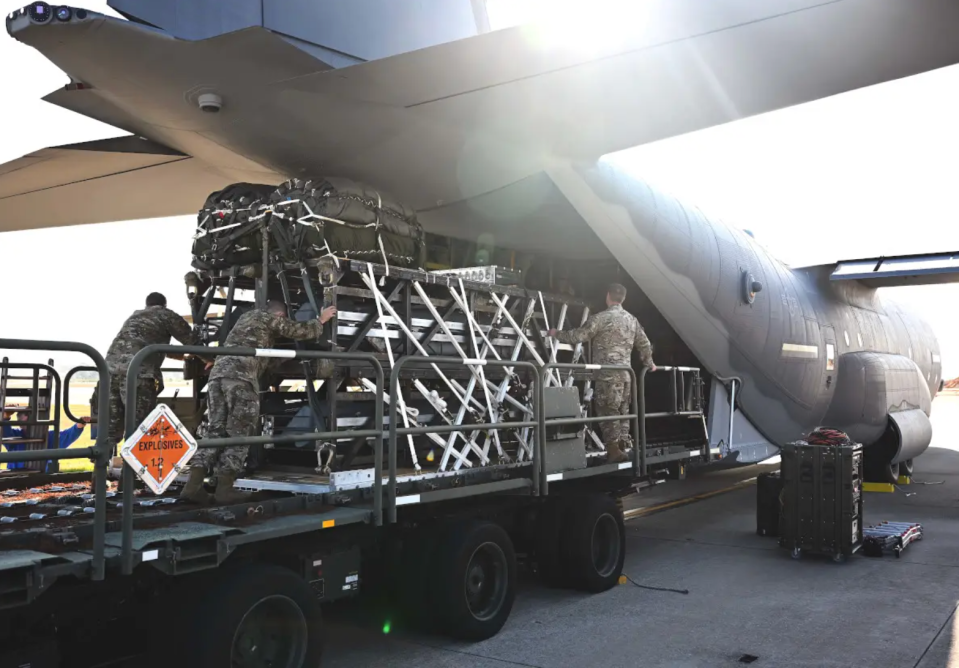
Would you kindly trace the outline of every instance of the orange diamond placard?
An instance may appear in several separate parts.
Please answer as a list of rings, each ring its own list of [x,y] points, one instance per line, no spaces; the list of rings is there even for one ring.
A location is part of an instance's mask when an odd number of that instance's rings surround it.
[[[157,495],[162,494],[186,466],[197,450],[196,441],[168,406],[164,404],[158,404],[137,429],[131,437],[126,440],[121,450],[121,456],[134,470],[138,477]]]

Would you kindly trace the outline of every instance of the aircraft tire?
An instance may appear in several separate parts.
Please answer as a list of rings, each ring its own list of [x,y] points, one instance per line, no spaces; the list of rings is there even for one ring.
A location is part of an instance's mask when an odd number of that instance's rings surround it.
[[[899,463],[899,473],[901,476],[912,477],[914,470],[914,459],[910,459]]]
[[[897,484],[900,472],[900,464],[887,462],[877,461],[875,455],[871,458],[866,452],[864,464],[864,477],[867,482]]]

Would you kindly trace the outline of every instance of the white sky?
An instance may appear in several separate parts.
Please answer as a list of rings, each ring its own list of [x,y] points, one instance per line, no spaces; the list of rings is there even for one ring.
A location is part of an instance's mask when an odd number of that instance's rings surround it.
[[[780,259],[793,265],[833,262],[840,259],[959,249],[959,230],[955,208],[956,158],[959,154],[959,68],[954,67],[625,151],[614,157],[644,178],[713,214],[750,230]],[[0,279],[7,311],[0,319],[0,336],[84,341],[104,351],[124,319],[153,290],[164,292],[175,310],[188,311],[181,278],[189,268],[193,219],[173,218],[0,234]],[[0,33],[0,84],[4,88],[0,164],[45,147],[118,136],[124,133],[41,101],[41,97],[66,82],[66,76],[32,49]],[[954,336],[959,285],[883,290],[925,317],[937,331],[943,351],[944,377],[959,376],[959,344]],[[26,0],[0,0],[3,15],[23,5]],[[101,1],[87,0],[86,8],[112,14]],[[61,368],[80,360],[59,355],[54,359]],[[38,359],[19,352],[16,359]]]

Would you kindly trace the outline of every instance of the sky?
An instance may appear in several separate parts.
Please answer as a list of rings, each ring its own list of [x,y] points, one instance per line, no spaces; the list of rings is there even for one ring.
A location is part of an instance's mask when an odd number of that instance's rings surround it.
[[[610,157],[659,187],[735,225],[750,230],[774,255],[794,266],[835,262],[842,259],[959,249],[954,161],[959,154],[959,67],[953,67],[623,151]],[[6,312],[0,320],[0,336],[83,341],[104,352],[123,321],[152,290],[165,293],[172,308],[188,313],[181,276],[190,269],[190,248],[195,219],[182,217],[0,234],[0,285],[5,287]],[[6,130],[0,146],[0,164],[45,147],[123,135],[121,131],[42,102],[40,98],[66,82],[66,76],[36,52],[2,33],[0,37],[0,84],[4,89],[2,119]],[[959,286],[884,289],[881,294],[913,309],[929,321],[940,339],[945,378],[959,376],[959,342],[956,338]],[[23,5],[26,0],[0,0],[3,15]],[[54,358],[59,369],[82,361],[62,354]],[[86,0],[85,8],[112,14],[102,1]],[[15,128],[43,128],[39,131],[17,132]],[[16,352],[18,360],[39,358]]]

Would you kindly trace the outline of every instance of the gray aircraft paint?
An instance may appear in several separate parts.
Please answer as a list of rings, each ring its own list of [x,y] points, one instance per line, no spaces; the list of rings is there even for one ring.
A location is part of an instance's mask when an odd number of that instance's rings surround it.
[[[868,445],[879,440],[887,430],[889,414],[914,410],[928,417],[941,373],[938,342],[925,322],[894,304],[880,299],[874,288],[829,281],[829,269],[817,268],[793,271],[774,258],[749,235],[661,193],[606,162],[593,165],[556,165],[548,171],[553,181],[711,374],[742,378],[737,404],[746,418],[774,445],[795,440],[823,423],[847,430]],[[913,456],[927,447],[921,418],[915,417],[901,427],[921,441],[910,450]],[[744,275],[752,276],[764,286],[750,304],[744,290]]]

